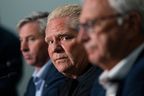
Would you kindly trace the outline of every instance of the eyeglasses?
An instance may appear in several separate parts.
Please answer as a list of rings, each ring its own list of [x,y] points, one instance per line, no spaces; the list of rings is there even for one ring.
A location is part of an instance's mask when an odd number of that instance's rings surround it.
[[[99,26],[103,24],[106,20],[114,19],[117,18],[118,23],[121,24],[122,24],[123,20],[123,17],[127,14],[118,14],[114,15],[111,15],[98,18],[91,20],[87,21],[86,23],[80,24],[79,25],[79,30],[82,29],[86,32],[90,32],[90,28],[91,29],[95,26]]]

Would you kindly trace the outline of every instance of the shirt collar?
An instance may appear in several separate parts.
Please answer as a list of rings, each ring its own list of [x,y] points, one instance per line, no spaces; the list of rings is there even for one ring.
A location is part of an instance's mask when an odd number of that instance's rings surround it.
[[[51,65],[51,60],[50,60],[45,64],[43,66],[39,71],[35,70],[32,76],[35,77],[36,77],[40,78],[44,80],[46,76],[47,72],[49,69],[50,63]]]
[[[100,77],[99,78],[100,82],[107,78],[108,79],[121,79],[125,77],[123,76],[126,76],[132,65],[133,65],[141,51],[144,49],[144,43],[137,48],[128,56],[119,62],[114,68],[109,71],[108,70],[104,71]]]

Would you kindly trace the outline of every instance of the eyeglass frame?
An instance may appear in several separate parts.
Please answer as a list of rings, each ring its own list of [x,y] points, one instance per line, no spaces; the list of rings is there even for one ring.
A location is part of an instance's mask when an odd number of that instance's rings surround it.
[[[123,17],[127,16],[125,15],[127,14],[114,14],[116,15],[111,15],[98,18],[92,19],[94,20],[89,20],[88,22],[81,24],[83,23],[79,23],[78,30],[80,30],[82,28],[85,32],[89,32],[90,29],[94,27],[97,23],[97,22],[104,21],[108,19],[112,19],[117,18],[119,24],[122,24],[123,22]]]

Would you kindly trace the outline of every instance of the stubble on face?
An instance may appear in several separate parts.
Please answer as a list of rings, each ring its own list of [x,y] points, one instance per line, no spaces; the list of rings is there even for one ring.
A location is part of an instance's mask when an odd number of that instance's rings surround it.
[[[52,51],[51,49],[53,49],[51,45],[49,46],[48,50],[51,58],[54,64],[59,71],[60,72],[66,75],[73,75],[73,76],[80,73],[77,72],[81,71],[79,69],[79,67],[83,65],[81,65],[84,59],[82,54],[87,52],[84,51],[84,49],[83,44],[78,44],[80,43],[76,42],[76,37],[78,34],[79,33],[74,30],[73,30],[66,25],[65,25],[64,21],[66,22],[65,18],[61,18],[59,19],[55,19],[54,21],[54,19],[49,22],[50,25],[47,31],[48,32],[46,33],[51,32],[51,36],[50,34],[47,34],[48,39],[49,38],[53,38],[51,37],[55,38],[58,37],[59,34],[66,36],[65,40],[59,41],[58,40],[59,44],[59,47],[61,47],[63,51],[60,53]],[[66,58],[61,58],[59,61],[59,59],[55,61],[56,56],[59,56],[62,55]],[[81,59],[82,57],[82,61]],[[84,64],[83,66],[85,66]],[[62,24],[64,25],[61,25]],[[85,57],[85,54],[84,55]]]

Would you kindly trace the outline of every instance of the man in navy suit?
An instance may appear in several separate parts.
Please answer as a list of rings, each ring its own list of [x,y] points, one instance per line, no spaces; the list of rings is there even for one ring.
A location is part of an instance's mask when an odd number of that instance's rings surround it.
[[[62,89],[59,96],[90,96],[91,91],[94,81],[101,72],[101,70],[97,67],[91,65],[88,59],[87,53],[83,45],[83,43],[77,43],[78,30],[77,29],[79,22],[79,20],[78,20],[81,10],[81,6],[76,4],[69,4],[62,6],[58,7],[51,12],[48,18],[48,21],[46,29],[46,34],[45,39],[48,44],[48,49],[49,55],[54,65],[60,73],[71,79],[67,81],[65,85]]]
[[[18,83],[21,78],[22,74],[22,56],[20,51],[19,44],[20,44],[18,39],[11,31],[6,28],[2,26],[0,26],[0,55],[1,53],[0,58],[0,94],[3,96],[18,96],[16,88]]]
[[[28,84],[27,91],[26,89],[25,96],[57,96],[60,88],[64,81],[64,79],[63,75],[58,72],[53,65],[50,60],[48,54],[47,49],[47,45],[44,39],[45,35],[45,31],[47,19],[48,13],[46,12],[36,12],[32,14],[32,16],[27,17],[23,19],[19,22],[17,27],[18,29],[19,36],[21,45],[21,51],[23,55],[23,56],[27,63],[34,67],[34,72]]]
[[[84,0],[83,5],[82,12],[80,18],[80,25],[79,27],[80,31],[78,39],[79,42],[84,42],[86,46],[89,42],[95,42],[96,49],[93,53],[92,57],[90,57],[90,61],[94,64],[101,67],[104,71],[100,76],[98,81],[95,84],[95,86],[92,92],[92,96],[144,96],[144,41],[144,14],[143,16],[144,10],[144,0]]]

